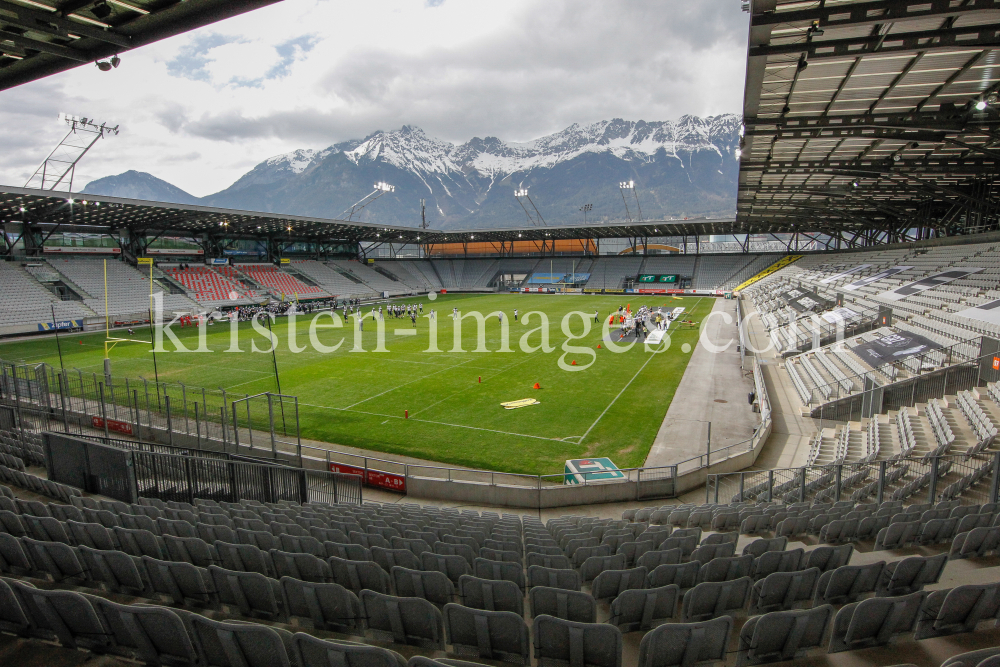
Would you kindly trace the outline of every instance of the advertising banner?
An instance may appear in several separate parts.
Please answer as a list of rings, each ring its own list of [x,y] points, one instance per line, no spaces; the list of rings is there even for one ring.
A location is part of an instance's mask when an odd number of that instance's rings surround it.
[[[847,307],[840,307],[822,314],[821,317],[826,321],[832,324],[835,324],[839,322],[845,322],[857,316],[859,314]]]
[[[46,253],[77,254],[120,254],[121,249],[117,247],[96,247],[74,246],[46,246],[42,249]]]
[[[128,435],[133,435],[133,428],[130,423],[112,419],[108,419],[107,422],[108,431]],[[97,416],[92,416],[92,426],[97,429],[104,429],[104,418]]]
[[[406,484],[405,477],[401,475],[374,470],[367,470],[353,466],[337,463],[330,463],[330,468],[331,472],[360,475],[363,481],[366,485],[402,493],[406,493]]]
[[[870,267],[870,264],[863,264],[843,271],[839,273],[819,281],[820,284],[829,284],[849,275],[853,274]]]
[[[922,336],[908,332],[896,333],[864,343],[853,348],[854,353],[867,363],[874,368],[890,362],[900,361],[940,347],[940,345]]]

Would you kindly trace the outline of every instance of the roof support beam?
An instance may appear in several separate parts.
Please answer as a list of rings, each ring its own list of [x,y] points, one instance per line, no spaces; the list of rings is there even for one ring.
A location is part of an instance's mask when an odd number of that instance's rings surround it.
[[[754,14],[751,19],[751,24],[755,26],[774,26],[792,23],[804,23],[811,24],[817,21],[820,28],[851,27],[929,18],[959,16],[984,11],[1000,9],[1000,3],[996,0],[978,0],[958,6],[947,0],[879,0],[853,6],[840,4],[825,6],[821,2],[818,7],[798,10]]]
[[[878,54],[889,54],[960,48],[995,48],[1000,46],[1000,30],[995,25],[985,26],[971,26],[967,28],[930,30],[884,35],[802,42],[787,44],[771,44],[749,47],[748,57],[782,55],[798,55],[805,54],[808,61]]]

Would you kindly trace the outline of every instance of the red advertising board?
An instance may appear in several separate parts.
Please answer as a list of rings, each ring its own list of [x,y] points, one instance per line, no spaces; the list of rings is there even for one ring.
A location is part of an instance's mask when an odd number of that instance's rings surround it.
[[[680,289],[669,289],[665,291],[669,295],[674,294],[684,294],[686,290]]]
[[[641,288],[634,290],[638,293],[643,294],[663,294],[668,293],[668,290],[662,289],[656,289]]]
[[[370,486],[403,493],[406,493],[406,484],[404,476],[370,469],[366,471],[365,469],[344,464],[334,463],[330,463],[330,470],[334,472],[348,474],[353,474],[362,476],[363,483]]]
[[[130,423],[112,419],[108,419],[108,430],[112,432],[128,435],[133,435],[133,429]],[[104,419],[95,415],[92,419],[93,428],[104,429]]]

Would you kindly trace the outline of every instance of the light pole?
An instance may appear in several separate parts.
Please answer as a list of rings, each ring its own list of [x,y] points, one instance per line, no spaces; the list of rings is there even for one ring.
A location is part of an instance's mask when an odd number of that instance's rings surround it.
[[[526,214],[528,222],[534,226],[543,226],[546,224],[540,213],[534,203],[531,199],[527,188],[520,188],[515,190],[514,195],[518,202],[522,207]],[[526,199],[534,212],[534,217],[530,210],[526,207],[522,199]]]
[[[619,182],[619,186],[621,195],[625,204],[627,217],[629,222],[632,222],[627,203],[625,192],[627,190],[631,190],[634,198],[638,213],[638,221],[642,223],[643,219],[641,209],[638,199],[634,181],[632,180]]]
[[[593,205],[588,203],[584,205],[578,209],[584,214],[584,218],[585,226],[587,223],[587,213],[592,211]]]

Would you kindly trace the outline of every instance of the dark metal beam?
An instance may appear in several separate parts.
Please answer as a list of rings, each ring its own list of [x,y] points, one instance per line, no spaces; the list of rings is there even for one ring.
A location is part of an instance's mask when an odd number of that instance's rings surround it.
[[[939,17],[959,16],[985,11],[1000,9],[999,0],[976,0],[972,3],[956,6],[949,0],[879,0],[855,5],[838,4],[826,6],[821,2],[817,7],[788,11],[773,11],[766,13],[754,14],[751,19],[751,26],[774,26],[792,23],[802,23],[811,24],[817,21],[820,28],[851,27]]]
[[[771,44],[748,47],[748,57],[805,54],[809,62],[822,59],[853,57],[876,54],[904,53],[946,49],[970,49],[993,48],[1000,46],[1000,30],[994,25],[952,29],[928,30],[874,37],[870,36],[823,40],[783,44]]]

